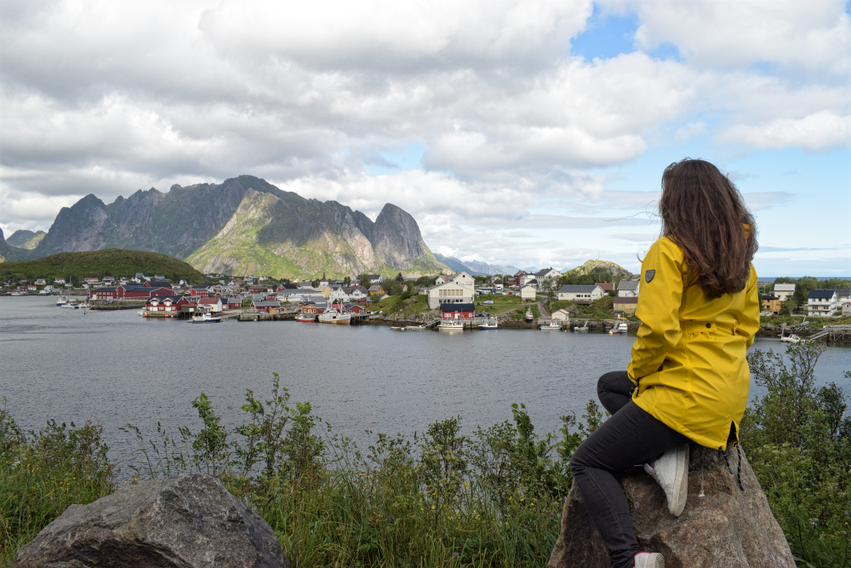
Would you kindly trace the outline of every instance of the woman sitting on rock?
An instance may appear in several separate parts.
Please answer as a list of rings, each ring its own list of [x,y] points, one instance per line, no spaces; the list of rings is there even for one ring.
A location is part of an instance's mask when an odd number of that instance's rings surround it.
[[[578,447],[569,465],[589,514],[601,534],[615,568],[664,568],[662,554],[640,551],[632,525],[628,503],[613,473],[640,463],[663,488],[671,515],[680,516],[687,501],[689,443],[724,451],[730,437],[738,444],[738,427],[747,403],[750,375],[745,355],[760,325],[756,273],[751,263],[757,247],[755,223],[734,184],[713,165],[701,160],[686,159],[667,167],[662,177],[662,194],[659,204],[663,236],[652,245],[642,263],[639,300],[636,315],[642,322],[633,346],[628,370],[603,374],[598,383],[598,396],[611,417]]]

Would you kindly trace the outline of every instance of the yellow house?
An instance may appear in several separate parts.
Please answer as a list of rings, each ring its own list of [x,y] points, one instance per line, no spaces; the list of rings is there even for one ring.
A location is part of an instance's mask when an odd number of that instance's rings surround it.
[[[771,312],[775,314],[779,313],[781,307],[781,303],[780,299],[772,295],[766,295],[761,297],[762,311],[767,312]]]

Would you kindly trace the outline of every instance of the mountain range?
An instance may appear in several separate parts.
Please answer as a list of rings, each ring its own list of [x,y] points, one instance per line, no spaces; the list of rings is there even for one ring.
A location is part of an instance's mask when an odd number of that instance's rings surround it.
[[[516,274],[520,269],[513,266],[506,266],[494,265],[479,261],[463,261],[453,257],[447,257],[435,252],[435,258],[440,262],[446,265],[454,272],[464,271],[473,276],[489,276],[497,274],[507,275],[508,274]]]
[[[15,247],[0,235],[0,256],[8,260],[31,260],[61,252],[79,252],[112,248],[158,252],[186,261],[204,273],[253,274],[292,279],[313,278],[325,273],[329,277],[353,276],[362,273],[377,273],[393,276],[400,272],[410,277],[445,272],[447,267],[440,263],[427,247],[413,217],[393,204],[386,204],[374,222],[365,215],[335,201],[323,202],[283,191],[262,179],[244,175],[217,184],[175,185],[166,193],[153,189],[136,192],[127,198],[119,197],[109,205],[94,195],[87,195],[71,207],[61,209],[49,231],[30,249]],[[38,235],[19,235],[14,242],[31,243]]]

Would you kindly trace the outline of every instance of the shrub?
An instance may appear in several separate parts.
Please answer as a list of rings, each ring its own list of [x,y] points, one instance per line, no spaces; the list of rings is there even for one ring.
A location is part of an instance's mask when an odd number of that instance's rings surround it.
[[[758,397],[746,412],[741,427],[741,438],[748,451],[752,466],[767,496],[773,512],[784,531],[797,558],[803,565],[851,567],[851,529],[851,419],[846,415],[847,405],[844,392],[834,383],[819,388],[815,386],[815,366],[825,347],[820,343],[804,342],[787,348],[788,365],[781,354],[756,350],[748,356],[754,383],[768,389],[764,397]]]

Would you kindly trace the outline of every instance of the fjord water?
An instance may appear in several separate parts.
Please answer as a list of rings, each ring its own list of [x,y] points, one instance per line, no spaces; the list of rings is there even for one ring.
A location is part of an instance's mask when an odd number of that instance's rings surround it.
[[[13,418],[26,430],[42,428],[48,419],[81,424],[86,420],[103,424],[113,459],[126,463],[136,443],[118,428],[129,423],[138,426],[149,439],[155,435],[158,421],[173,435],[181,425],[198,431],[200,422],[190,403],[204,391],[229,429],[247,420],[240,408],[248,387],[263,401],[269,396],[274,372],[278,372],[293,401],[311,401],[314,413],[332,425],[333,431],[351,437],[360,445],[374,440],[364,430],[389,434],[423,432],[432,422],[461,415],[465,432],[511,419],[511,403],[525,403],[537,433],[555,432],[560,425],[559,416],[574,412],[580,417],[589,398],[595,399],[595,379],[608,370],[626,369],[634,337],[519,330],[462,332],[396,332],[381,326],[339,326],[285,322],[226,322],[214,325],[190,325],[183,321],[146,320],[134,311],[88,311],[57,308],[52,297],[0,297],[0,391]],[[830,346],[815,369],[820,384],[835,382],[851,395],[851,381],[842,375],[851,368],[851,348]],[[784,351],[786,346],[777,340],[758,340],[755,348]]]

